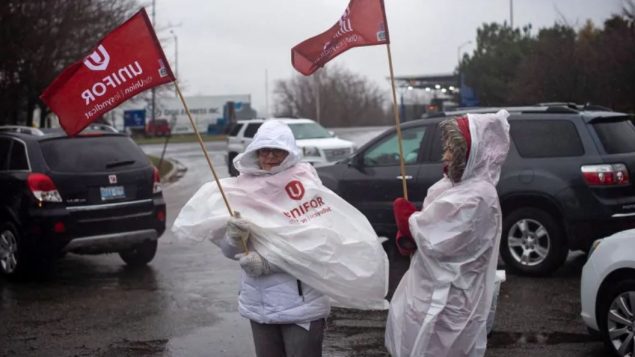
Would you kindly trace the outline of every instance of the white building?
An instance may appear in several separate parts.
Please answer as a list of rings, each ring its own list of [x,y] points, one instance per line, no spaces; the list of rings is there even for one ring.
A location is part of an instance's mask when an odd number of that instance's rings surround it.
[[[196,96],[184,97],[186,103],[199,132],[203,133],[207,132],[209,125],[223,124],[224,106],[229,101],[234,102],[237,117],[242,118],[241,111],[247,111],[243,114],[249,117],[253,117],[257,114],[251,110],[251,95],[247,94],[240,94],[238,95]],[[184,107],[180,99],[176,97],[157,96],[155,100],[156,104],[156,111],[157,119],[167,119],[170,123],[174,123],[172,132],[176,134],[185,133],[192,133],[193,129]],[[131,110],[146,110],[146,124],[151,118],[151,105],[143,101],[128,101],[104,116],[118,129],[124,131],[124,111]]]

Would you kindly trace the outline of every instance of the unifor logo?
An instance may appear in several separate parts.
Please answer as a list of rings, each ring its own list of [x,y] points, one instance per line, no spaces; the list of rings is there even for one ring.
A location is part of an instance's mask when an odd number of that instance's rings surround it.
[[[294,200],[300,200],[304,197],[305,190],[301,182],[296,180],[294,180],[290,182],[285,186],[285,189],[289,197]]]
[[[105,70],[109,63],[110,58],[103,45],[99,45],[99,47],[88,56],[85,58],[84,63],[90,70],[97,71]]]

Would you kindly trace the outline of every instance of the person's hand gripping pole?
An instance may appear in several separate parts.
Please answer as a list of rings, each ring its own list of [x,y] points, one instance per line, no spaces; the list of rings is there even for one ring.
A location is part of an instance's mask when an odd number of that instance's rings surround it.
[[[243,219],[238,211],[235,211],[233,216],[228,219],[227,226],[227,235],[235,247],[241,245],[245,253],[248,253],[247,243],[250,236],[249,220]]]

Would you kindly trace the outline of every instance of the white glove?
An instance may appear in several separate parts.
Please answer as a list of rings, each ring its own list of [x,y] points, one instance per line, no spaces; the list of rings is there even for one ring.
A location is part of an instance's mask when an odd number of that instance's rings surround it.
[[[235,212],[235,217],[230,217],[227,223],[226,234],[229,239],[231,244],[236,247],[243,247],[243,242],[246,246],[250,234],[249,225],[249,221],[245,219],[241,218],[239,212]]]
[[[241,267],[249,276],[253,277],[257,277],[271,273],[271,267],[267,260],[260,255],[256,252],[250,251],[251,252],[238,254],[234,257],[237,258]]]

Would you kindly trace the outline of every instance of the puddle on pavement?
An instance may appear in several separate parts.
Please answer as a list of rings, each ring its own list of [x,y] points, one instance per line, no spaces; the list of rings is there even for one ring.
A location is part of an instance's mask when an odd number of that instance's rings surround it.
[[[587,343],[594,340],[594,338],[588,334],[569,333],[561,332],[536,333],[504,332],[493,331],[488,338],[488,348],[505,347],[503,346],[515,345],[534,344],[549,345],[573,343]]]
[[[97,355],[102,356],[163,356],[165,352],[168,341],[167,339],[163,339],[143,341],[132,341],[124,339],[124,340],[112,344],[106,349]]]

